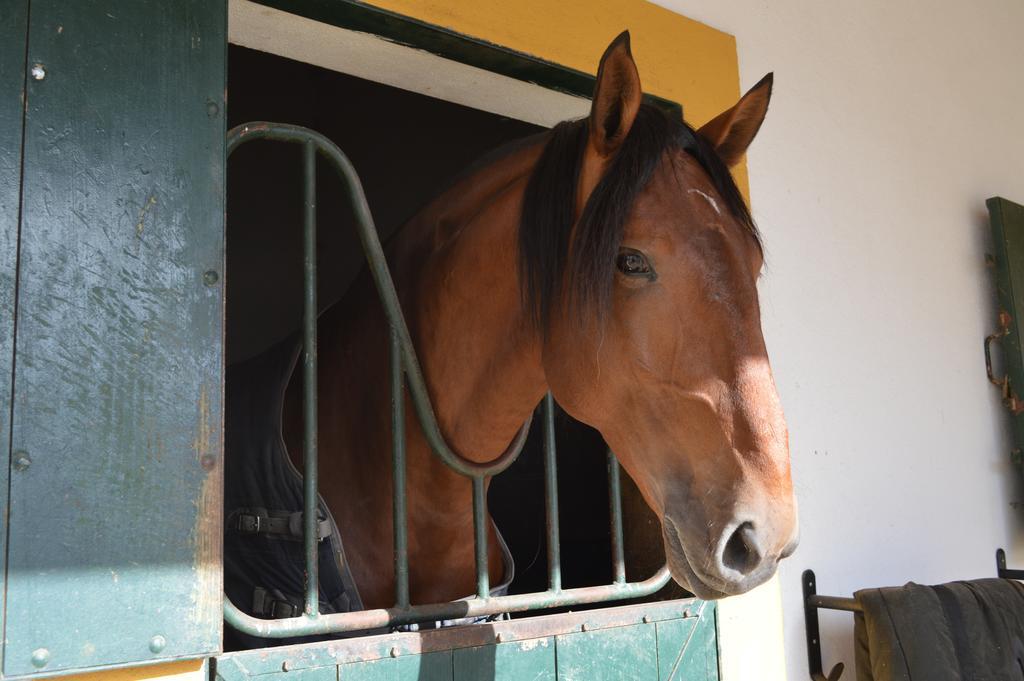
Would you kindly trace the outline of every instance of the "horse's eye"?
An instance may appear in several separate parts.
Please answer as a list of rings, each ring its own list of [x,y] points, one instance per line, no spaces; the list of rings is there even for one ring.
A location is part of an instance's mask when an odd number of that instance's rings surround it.
[[[616,262],[617,269],[624,274],[630,276],[650,276],[652,273],[652,269],[646,257],[641,253],[637,251],[624,249],[619,252]]]

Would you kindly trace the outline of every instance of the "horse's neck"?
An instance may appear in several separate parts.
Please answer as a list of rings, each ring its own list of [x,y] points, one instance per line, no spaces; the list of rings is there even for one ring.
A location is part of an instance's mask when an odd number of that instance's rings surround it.
[[[521,304],[517,269],[519,208],[528,176],[540,153],[541,141],[515,151],[459,181],[411,220],[387,249],[389,265],[441,429],[450,447],[469,459],[490,460],[506,448],[543,395],[545,384],[541,361],[539,335],[530,324]],[[355,409],[359,417],[325,413],[336,428],[339,417],[362,422],[372,414],[388,417],[387,363],[388,325],[366,272],[339,303],[320,318],[321,404]]]
[[[527,147],[465,179],[432,203],[415,222],[396,247],[396,270],[410,326],[442,431],[453,449],[469,459],[486,460],[495,457],[506,448],[542,396],[545,388],[538,335],[522,308],[517,270],[517,244],[520,207],[528,175],[539,153],[539,147]]]

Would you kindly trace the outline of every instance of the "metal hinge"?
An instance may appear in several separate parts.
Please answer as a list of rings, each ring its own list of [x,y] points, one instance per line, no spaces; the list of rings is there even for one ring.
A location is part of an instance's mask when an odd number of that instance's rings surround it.
[[[985,338],[984,347],[987,377],[989,381],[1000,389],[1003,404],[1010,410],[1013,415],[1018,415],[1024,412],[1024,402],[1014,392],[1011,386],[1009,374],[1005,374],[1000,378],[996,378],[992,365],[991,348],[992,342],[1000,340],[1009,334],[1012,317],[1004,310],[999,311],[999,329]]]

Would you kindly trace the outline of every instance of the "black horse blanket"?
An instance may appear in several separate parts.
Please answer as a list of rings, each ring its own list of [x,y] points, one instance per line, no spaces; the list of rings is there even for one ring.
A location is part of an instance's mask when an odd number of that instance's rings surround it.
[[[225,526],[224,567],[225,593],[237,607],[254,616],[269,619],[298,616],[304,609],[304,555],[302,537],[303,479],[290,460],[281,432],[281,418],[285,388],[291,378],[302,346],[294,336],[253,359],[229,368],[225,431]],[[322,497],[319,501],[319,544],[320,612],[329,613],[362,609],[362,602],[351,575],[338,529]],[[268,642],[234,632],[240,647],[257,647]],[[310,641],[314,639],[295,639],[288,642]]]
[[[981,579],[934,586],[926,586],[910,583],[902,587],[860,590],[854,595],[864,610],[855,619],[857,681],[1024,681],[1024,585],[1013,580],[997,579]]]

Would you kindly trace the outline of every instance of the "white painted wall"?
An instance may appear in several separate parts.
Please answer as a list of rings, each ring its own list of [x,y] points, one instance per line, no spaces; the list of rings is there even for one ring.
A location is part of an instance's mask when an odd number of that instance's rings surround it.
[[[768,71],[775,71],[775,92],[769,116],[749,156],[752,203],[767,244],[769,260],[761,288],[764,327],[790,429],[793,464],[801,511],[802,544],[781,571],[788,678],[793,681],[807,680],[799,575],[806,566],[817,570],[820,591],[842,596],[864,587],[994,576],[994,549],[1004,545],[1017,565],[1024,565],[1024,526],[1021,521],[1024,487],[1007,459],[1009,440],[996,392],[985,380],[981,340],[994,324],[994,296],[983,258],[990,243],[984,199],[996,194],[1024,202],[1024,5],[1017,0],[986,0],[975,3],[871,0],[852,2],[659,0],[662,5],[737,36],[742,84],[747,88]],[[827,612],[822,614],[826,665],[845,660],[853,679],[852,616]]]

